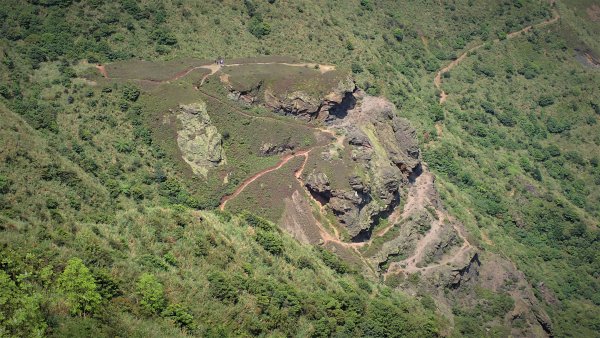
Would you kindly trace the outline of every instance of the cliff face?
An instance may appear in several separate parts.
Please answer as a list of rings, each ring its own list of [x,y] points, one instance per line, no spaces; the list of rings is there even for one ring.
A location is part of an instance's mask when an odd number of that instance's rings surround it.
[[[261,82],[260,88],[244,93],[233,92],[231,97],[263,106],[275,112],[311,122],[336,135],[336,141],[323,146],[313,148],[297,177],[306,191],[297,190],[291,198],[285,200],[285,211],[281,221],[283,227],[301,241],[325,246],[366,273],[378,276],[388,284],[416,294],[431,294],[440,312],[452,320],[455,308],[476,308],[488,306],[486,302],[510,299],[512,307],[501,308],[507,312],[498,320],[516,336],[552,336],[552,325],[524,276],[511,262],[495,254],[483,251],[472,239],[462,224],[446,211],[435,186],[435,178],[422,160],[415,131],[390,102],[383,98],[368,96],[356,87],[353,82],[342,82],[331,88],[329,94],[318,96],[299,91],[275,95],[273,89]],[[281,152],[292,152],[283,145],[270,144],[268,148]],[[490,300],[478,294],[481,289],[492,293]],[[334,234],[329,233],[323,224],[327,224]],[[420,283],[412,282],[417,277]]]
[[[415,133],[406,120],[398,116],[393,105],[384,99],[368,96],[359,91],[345,93],[341,102],[330,108],[322,118],[327,127],[345,136],[347,144],[344,145],[347,156],[345,164],[354,169],[335,173],[337,181],[343,180],[345,184],[330,185],[325,171],[331,171],[327,162],[332,162],[331,156],[321,156],[324,164],[307,173],[306,185],[311,194],[326,202],[327,206],[346,231],[353,241],[363,241],[369,238],[373,227],[378,219],[386,217],[399,205],[402,187],[408,183],[409,178],[419,166],[421,161]]]

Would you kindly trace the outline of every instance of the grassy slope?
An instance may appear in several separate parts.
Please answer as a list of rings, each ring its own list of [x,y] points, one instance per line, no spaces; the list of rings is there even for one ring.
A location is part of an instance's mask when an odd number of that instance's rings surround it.
[[[451,71],[443,86],[450,94],[446,107],[443,135],[440,140],[431,143],[425,148],[426,160],[443,176],[442,187],[448,205],[470,225],[473,233],[487,233],[487,247],[511,258],[527,275],[541,298],[541,283],[548,287],[559,302],[549,307],[559,335],[593,336],[598,309],[597,254],[600,197],[598,159],[600,153],[597,122],[598,116],[593,107],[599,94],[600,72],[584,67],[573,58],[574,52],[564,47],[569,42],[562,38],[565,23],[516,39],[502,42],[480,50]],[[535,69],[534,77],[528,79],[522,73],[526,68]],[[554,103],[543,107],[540,102],[544,97],[552,99]],[[580,308],[584,308],[591,314],[583,315]],[[481,69],[492,70],[487,76]],[[584,325],[573,325],[575,319]]]
[[[324,262],[316,249],[300,245],[273,225],[253,222],[246,218],[232,218],[227,214],[194,211],[181,206],[162,207],[128,201],[122,197],[111,198],[98,177],[85,173],[46,142],[44,135],[33,130],[14,114],[2,107],[0,111],[3,123],[0,129],[0,139],[5,146],[2,156],[3,163],[10,163],[11,171],[4,167],[0,173],[2,180],[2,276],[16,281],[19,289],[16,299],[3,303],[3,313],[11,318],[21,306],[18,301],[27,301],[28,315],[10,323],[3,321],[2,328],[6,334],[25,335],[36,325],[54,336],[77,335],[112,336],[116,334],[130,336],[182,336],[193,334],[207,336],[272,334],[279,335],[328,335],[334,332],[356,335],[381,332],[390,321],[401,320],[399,330],[411,330],[417,336],[433,334],[434,318],[419,305],[398,293],[374,284],[355,273],[346,273],[342,265],[330,256]],[[66,300],[59,279],[69,257],[79,257],[92,272],[96,291],[102,295],[102,301],[89,309],[86,316],[69,316],[73,304]],[[163,285],[166,302],[157,308],[157,314],[148,313],[141,301],[145,298],[136,283],[143,273],[150,273]],[[410,310],[411,317],[398,311],[393,319],[386,316],[400,309]],[[2,279],[2,291],[8,292],[9,282]]]

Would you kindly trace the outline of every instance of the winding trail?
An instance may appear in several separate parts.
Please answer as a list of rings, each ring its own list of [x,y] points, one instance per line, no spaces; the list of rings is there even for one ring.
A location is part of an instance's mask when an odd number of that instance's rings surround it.
[[[225,210],[227,203],[241,194],[252,183],[267,174],[280,169],[291,160],[303,156],[304,160],[301,165],[293,174],[303,188],[305,185],[302,176],[310,154],[315,149],[335,144],[344,147],[344,136],[337,134],[332,130],[313,125],[283,120],[275,117],[251,115],[238,108],[233,106],[201,87],[209,77],[219,72],[222,67],[234,67],[243,65],[256,64],[262,65],[277,64],[300,67],[313,67],[317,68],[317,64],[301,63],[302,64],[274,63],[255,63],[233,64],[222,66],[211,64],[192,67],[179,72],[166,80],[124,79],[131,80],[148,81],[154,83],[169,83],[180,79],[199,69],[206,69],[211,71],[200,80],[200,85],[193,87],[199,92],[209,99],[214,100],[241,115],[249,118],[275,121],[279,123],[310,129],[331,136],[326,144],[316,144],[309,148],[297,151],[283,156],[276,165],[262,170],[245,179],[232,194],[223,197],[219,206],[219,210]],[[360,242],[343,242],[338,231],[334,226],[332,235],[317,219],[316,223],[323,243],[333,243],[353,250],[362,262],[373,271],[373,267],[358,249],[364,246],[370,245],[375,238],[383,236],[398,224],[399,220],[408,218],[415,212],[424,208],[430,202],[427,196],[433,185],[432,173],[422,173],[410,188],[406,203],[403,209],[396,207],[389,216],[389,225],[375,233],[368,241]],[[415,253],[401,262],[392,263],[388,271],[384,273],[384,277],[391,273],[425,271],[452,262],[467,252],[472,247],[459,227],[453,221],[453,225],[459,236],[463,241],[463,245],[453,256],[446,255],[439,263],[420,268],[415,266],[421,259],[428,244],[434,241],[440,231],[443,220],[451,217],[438,209],[438,220],[432,224],[430,231],[417,242]],[[95,65],[104,78],[111,79],[104,65]],[[318,69],[323,73],[334,70],[334,66],[319,65]],[[453,65],[443,68],[448,70],[456,65],[466,56],[466,51]],[[443,70],[438,73],[436,86],[441,85],[441,77]],[[305,188],[305,193],[311,198],[310,194]],[[400,264],[407,264],[403,269]]]
[[[247,65],[282,65],[294,67],[305,67],[317,69],[323,74],[335,70],[335,65],[329,65],[313,63],[296,63],[274,62],[257,62],[255,63],[239,63],[220,65],[214,63],[192,67],[190,67],[177,73],[171,77],[164,80],[142,79],[128,79],[131,80],[135,80],[144,81],[161,84],[162,83],[169,83],[173,81],[176,81],[188,75],[194,71],[201,69],[206,69],[211,71],[201,79],[200,86],[204,84],[205,80],[225,67],[235,67]],[[104,78],[109,78],[105,65],[98,64],[95,66]],[[110,77],[113,79],[127,79],[125,78],[118,78]]]
[[[237,197],[248,186],[253,182],[268,173],[275,171],[279,169],[291,160],[297,157],[302,156],[306,159],[308,158],[308,154],[313,148],[298,152],[294,154],[289,154],[284,156],[277,165],[263,170],[246,179],[235,191],[234,193],[223,198],[219,207],[220,210],[224,210],[227,202]],[[301,170],[299,173],[298,170],[295,174],[297,179],[301,174]],[[302,170],[304,166],[303,164]]]
[[[479,49],[485,45],[485,43],[481,43],[463,52],[458,58],[454,60],[449,64],[438,71],[435,76],[434,81],[434,85],[436,89],[440,90],[440,96],[439,103],[441,104],[445,102],[448,96],[448,95],[445,91],[441,89],[442,79],[443,74],[449,71],[455,67],[467,57],[470,53]],[[556,9],[552,9],[553,17],[537,24],[527,26],[517,31],[513,32],[507,34],[507,39],[511,39],[529,31],[534,28],[544,27],[545,26],[553,23],[559,20],[560,16]],[[495,39],[491,42],[496,43],[500,41],[500,39]]]
[[[405,219],[429,206],[436,207],[436,211],[437,219],[432,222],[429,231],[421,238],[417,242],[413,254],[402,261],[391,263],[388,270],[384,274],[384,278],[391,274],[403,273],[411,273],[422,272],[437,268],[460,260],[474,247],[468,240],[463,230],[453,218],[440,206],[436,206],[430,198],[435,191],[434,184],[434,175],[425,170],[421,175],[416,178],[415,182],[409,191],[409,195],[401,217]],[[454,230],[462,241],[461,247],[451,253],[444,255],[440,261],[420,268],[416,265],[423,261],[427,248],[439,238],[445,221],[450,221]]]

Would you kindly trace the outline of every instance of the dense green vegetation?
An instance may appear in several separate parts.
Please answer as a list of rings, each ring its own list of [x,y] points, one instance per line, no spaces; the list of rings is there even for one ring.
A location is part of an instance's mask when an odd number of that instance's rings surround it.
[[[305,336],[409,334],[416,337],[434,335],[438,329],[434,315],[419,304],[395,291],[375,284],[347,267],[334,255],[300,245],[272,224],[248,213],[235,218],[228,214],[196,211],[161,199],[162,179],[154,179],[132,186],[117,185],[117,190],[109,190],[101,177],[84,171],[74,162],[54,149],[41,134],[30,127],[17,115],[2,108],[2,125],[0,138],[6,146],[2,158],[14,171],[2,170],[2,239],[0,268],[2,315],[0,319],[3,336],[37,336],[44,332],[57,336],[112,336],[116,335],[165,336],[202,335],[207,336],[276,334]],[[142,165],[128,172],[133,178],[146,167]],[[101,164],[95,168],[97,173],[113,170]],[[142,152],[138,161],[146,163]]]
[[[385,94],[415,126],[423,140],[425,159],[439,177],[438,184],[448,208],[476,235],[485,234],[494,243],[481,245],[511,258],[526,275],[554,321],[557,336],[596,336],[600,330],[599,239],[600,202],[599,69],[575,61],[576,47],[598,55],[597,25],[586,12],[593,1],[558,2],[559,23],[510,40],[505,34],[552,16],[549,5],[533,0],[497,1],[271,1],[136,1],[8,0],[0,2],[0,159],[0,335],[15,336],[152,335],[177,336],[190,334],[206,336],[245,335],[432,336],[441,330],[426,296],[418,302],[353,272],[332,253],[299,245],[271,224],[248,215],[236,216],[199,210],[214,207],[223,193],[256,169],[273,163],[272,158],[238,163],[240,173],[221,192],[198,190],[196,180],[182,171],[148,107],[171,104],[154,101],[140,85],[121,83],[105,86],[98,78],[90,64],[135,58],[169,60],[186,56],[203,59],[282,55],[337,65],[354,73],[359,86],[371,94]],[[482,335],[481,324],[503,315],[513,306],[504,295],[479,292],[483,306],[455,309],[457,335]],[[440,106],[432,82],[435,72],[464,50],[481,42],[487,44],[443,76],[442,88],[450,95],[447,102]],[[555,297],[541,291],[541,281]],[[436,123],[443,128],[440,136],[434,127]]]

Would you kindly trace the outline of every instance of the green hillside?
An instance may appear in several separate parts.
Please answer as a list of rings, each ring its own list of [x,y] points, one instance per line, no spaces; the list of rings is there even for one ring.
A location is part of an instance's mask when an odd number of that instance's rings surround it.
[[[4,0],[0,7],[0,337],[171,336],[365,337],[600,336],[600,40],[600,4],[593,0],[561,1],[516,0],[506,1],[461,0],[423,1],[361,0],[346,1],[220,0],[203,1]],[[420,162],[409,169],[393,159],[397,151],[411,150],[413,140],[425,172],[433,174],[429,204],[412,215],[411,189],[422,168]],[[347,190],[364,199],[358,205],[373,214],[350,216]],[[467,271],[480,258],[484,267],[498,264],[498,270]],[[356,105],[366,115],[346,116]],[[392,144],[398,140],[407,141],[406,150]],[[464,251],[468,262],[452,259]],[[390,178],[392,169],[407,177]],[[388,109],[378,96],[396,105]],[[423,258],[422,262],[405,262],[410,257]],[[387,192],[390,182],[401,187]],[[224,68],[213,64],[224,57]],[[326,106],[330,118],[320,118]],[[373,162],[361,162],[368,153]]]

